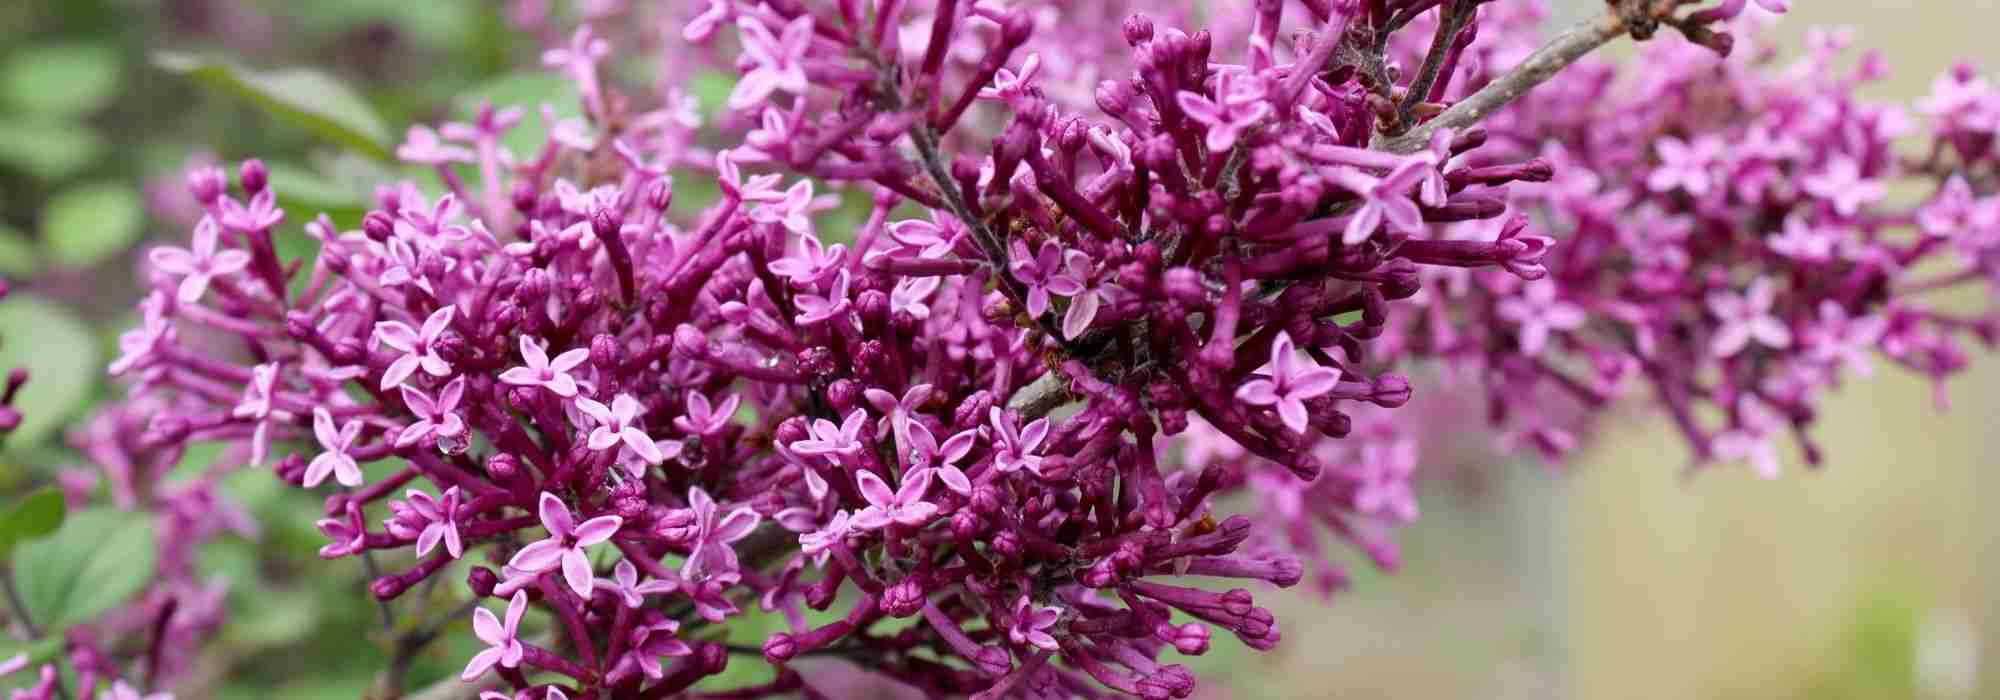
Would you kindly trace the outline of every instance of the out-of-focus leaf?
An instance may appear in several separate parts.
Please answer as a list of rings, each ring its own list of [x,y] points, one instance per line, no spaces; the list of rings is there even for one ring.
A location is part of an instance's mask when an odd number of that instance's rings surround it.
[[[156,64],[171,72],[189,76],[211,87],[239,95],[283,120],[369,156],[386,161],[392,159],[390,132],[368,103],[358,94],[331,76],[308,69],[251,70],[222,61],[175,53],[163,53],[156,56]]]
[[[300,222],[310,221],[325,212],[340,226],[356,226],[366,211],[367,203],[358,191],[338,181],[303,167],[283,162],[268,162],[272,188],[277,194],[280,206],[287,211],[288,219]]]
[[[712,120],[725,110],[728,98],[737,82],[735,77],[717,70],[701,70],[696,73],[690,82],[690,92],[698,100],[700,109],[705,118]]]
[[[37,271],[39,253],[29,240],[18,232],[4,225],[0,225],[0,274],[20,278]]]
[[[21,110],[56,116],[75,116],[92,112],[109,103],[119,92],[123,69],[119,53],[110,46],[84,43],[58,43],[13,49],[12,55],[0,69],[0,92],[4,92],[7,103]]]
[[[66,504],[61,492],[53,488],[45,488],[31,493],[10,506],[4,515],[0,515],[0,561],[7,560],[20,543],[41,537],[57,530],[66,515]]]
[[[0,118],[0,162],[20,169],[43,181],[60,181],[79,173],[98,159],[106,147],[104,139],[95,131],[84,125],[38,119]]]
[[[44,210],[41,238],[52,259],[60,264],[71,267],[89,267],[129,248],[139,238],[144,218],[143,203],[138,193],[130,186],[106,182],[81,185],[58,192]]]
[[[21,596],[34,620],[51,629],[60,629],[96,618],[141,591],[154,576],[157,555],[153,523],[145,514],[98,507],[72,514],[52,537],[21,544],[16,551],[13,566]]]
[[[498,108],[518,107],[526,111],[523,120],[502,139],[502,144],[519,158],[530,159],[540,152],[548,137],[549,126],[540,113],[540,105],[549,104],[558,118],[573,118],[581,115],[580,96],[573,83],[555,74],[540,71],[528,72],[523,71],[500,76],[472,88],[459,97],[454,114],[458,120],[469,122],[476,116],[481,104],[489,101]]]
[[[49,636],[33,642],[22,642],[9,639],[0,639],[0,662],[25,653],[29,668],[34,668],[53,659],[63,647],[63,638],[56,636]]]
[[[17,293],[0,302],[0,367],[27,369],[31,376],[16,398],[15,405],[24,416],[21,423],[7,439],[9,449],[33,446],[62,424],[91,392],[104,368],[97,341],[88,327],[60,307],[32,295]]]

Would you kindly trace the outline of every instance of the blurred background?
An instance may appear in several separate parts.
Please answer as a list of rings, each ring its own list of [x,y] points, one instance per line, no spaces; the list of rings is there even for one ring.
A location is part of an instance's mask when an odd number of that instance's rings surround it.
[[[1194,663],[1207,697],[1588,698],[2000,698],[2000,522],[1981,498],[2000,493],[1992,431],[2000,422],[2000,359],[1983,357],[1941,397],[1919,377],[1891,372],[1851,385],[1829,405],[1817,431],[1831,456],[1823,470],[1806,472],[1792,453],[1784,479],[1766,483],[1737,468],[1682,478],[1689,455],[1662,420],[1636,411],[1574,462],[1558,467],[1507,463],[1446,465],[1454,478],[1429,481],[1422,520],[1403,534],[1404,567],[1391,575],[1367,575],[1329,604],[1308,594],[1262,593],[1284,623],[1287,643],[1268,655],[1245,653],[1230,640]],[[0,306],[0,367],[31,366],[36,377],[21,401],[29,420],[0,453],[0,494],[76,462],[59,431],[113,393],[101,376],[119,330],[130,325],[136,255],[147,240],[180,240],[192,215],[179,175],[192,161],[266,158],[294,227],[317,211],[358,217],[366,190],[353,184],[381,179],[380,166],[325,148],[323,136],[274,119],[239,87],[181,56],[224,56],[255,71],[229,74],[355,108],[342,122],[393,141],[406,124],[465,115],[483,97],[528,104],[563,100],[562,83],[534,66],[544,38],[513,28],[516,0],[20,0],[0,4],[0,271],[18,290]],[[227,599],[233,614],[188,700],[205,697],[359,698],[384,658],[356,570],[315,576],[314,500],[252,472],[230,488],[266,527],[260,538],[218,542],[203,568],[240,574]],[[1990,34],[2000,23],[2000,3],[1992,0],[1801,0],[1772,36],[1789,50],[1810,26],[1853,25],[1859,45],[1886,51],[1895,73],[1868,96],[1905,102],[1927,93],[1931,78],[1962,58],[2000,67]],[[472,651],[444,645],[422,661],[417,676],[452,672]],[[689,83],[707,107],[719,104],[729,78],[705,73]],[[1598,10],[1598,0],[1556,0],[1564,18]],[[640,54],[619,69],[645,77],[657,60]]]

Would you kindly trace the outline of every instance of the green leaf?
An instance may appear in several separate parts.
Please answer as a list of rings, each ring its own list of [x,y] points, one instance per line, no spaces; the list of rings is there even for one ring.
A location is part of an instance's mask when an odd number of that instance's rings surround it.
[[[57,193],[49,202],[43,214],[42,241],[54,261],[67,267],[89,267],[131,247],[140,235],[144,219],[143,201],[137,191],[125,184],[102,182],[75,186]]]
[[[157,554],[154,527],[148,515],[102,507],[74,513],[52,537],[23,544],[17,550],[13,567],[22,599],[38,624],[50,630],[59,630],[94,619],[138,593],[154,578]]]
[[[389,130],[367,102],[349,87],[328,75],[308,69],[251,70],[225,62],[176,53],[161,53],[156,56],[155,64],[173,73],[189,76],[210,87],[239,95],[284,121],[379,160],[392,161],[392,142]]]
[[[706,119],[712,120],[725,111],[728,97],[732,93],[737,82],[737,77],[724,72],[710,69],[698,71],[690,82],[690,91],[697,100],[699,107]]]
[[[24,653],[27,658],[27,667],[31,669],[53,660],[62,649],[65,641],[61,636],[46,636],[41,639],[27,642],[0,639],[0,662]]]
[[[7,103],[21,110],[54,116],[73,117],[96,111],[118,96],[123,69],[119,53],[110,46],[84,43],[61,43],[18,48],[0,69],[0,94],[4,94]]]
[[[41,537],[57,530],[63,521],[66,513],[66,504],[62,493],[54,488],[45,488],[29,494],[10,507],[8,511],[0,515],[0,562],[5,562],[20,543]]]
[[[24,415],[21,423],[5,441],[10,449],[33,446],[60,426],[93,390],[104,367],[97,339],[85,325],[61,307],[31,294],[13,294],[0,303],[0,367],[28,369],[30,377],[17,396],[15,406]]]
[[[89,127],[76,124],[36,119],[0,118],[0,162],[16,167],[40,180],[59,181],[73,176],[97,161],[107,147],[103,138]]]
[[[305,167],[283,162],[269,162],[268,166],[272,188],[277,194],[279,205],[287,210],[289,219],[300,222],[310,221],[322,213],[328,214],[339,226],[358,226],[360,219],[366,212],[369,203],[359,192],[343,183]]]
[[[0,224],[0,274],[20,278],[27,277],[38,269],[39,252],[26,237],[10,227]]]

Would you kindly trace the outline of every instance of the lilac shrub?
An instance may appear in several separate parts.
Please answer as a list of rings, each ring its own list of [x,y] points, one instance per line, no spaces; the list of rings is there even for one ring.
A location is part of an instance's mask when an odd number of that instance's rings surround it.
[[[1188,697],[1196,679],[1169,655],[1203,655],[1219,631],[1258,651],[1280,644],[1279,623],[1250,589],[1348,579],[1323,542],[1331,537],[1385,568],[1397,563],[1392,529],[1418,516],[1411,482],[1426,438],[1408,411],[1412,370],[1465,369],[1491,380],[1496,418],[1552,446],[1597,409],[1624,375],[1647,375],[1676,417],[1721,408],[1721,428],[1682,421],[1703,457],[1763,449],[1754,409],[1802,425],[1815,395],[1870,348],[1938,375],[1963,363],[1949,338],[1988,327],[1900,298],[1989,276],[1993,120],[1960,116],[1993,96],[1967,74],[1940,88],[1940,148],[1922,165],[1889,154],[1893,112],[1851,99],[1854,81],[1817,57],[1800,78],[1720,59],[1743,0],[1704,9],[1628,0],[1543,44],[1538,4],[1465,0],[1276,0],[1147,16],[1118,3],[1062,11],[965,2],[709,2],[677,29],[741,76],[723,106],[748,133],[716,143],[685,92],[624,93],[602,68],[614,45],[585,25],[542,57],[579,89],[583,119],[540,113],[550,135],[535,153],[510,153],[501,140],[533,115],[489,104],[471,122],[412,127],[397,157],[436,174],[437,188],[387,182],[354,231],[323,215],[304,223],[319,253],[284,260],[273,233],[286,220],[261,162],[194,169],[187,184],[202,213],[189,245],[152,250],[142,316],[111,368],[133,391],[86,447],[114,482],[155,471],[134,462],[208,443],[325,497],[322,558],[363,560],[382,602],[443,580],[476,603],[469,633],[481,643],[456,681],[485,698],[674,697],[738,664],[769,664],[769,682],[701,687],[719,697],[826,696],[796,659],[836,656],[936,696]],[[1600,43],[1664,26],[1683,34],[1631,80],[1589,63],[1508,104]],[[1883,181],[1963,171],[1917,210],[1886,210]],[[750,645],[717,639],[756,606],[787,624]],[[1937,282],[1905,281],[1891,271],[1949,253],[1971,262]],[[857,230],[835,230],[820,213],[844,195],[870,204]],[[1922,237],[1893,243],[1886,232],[1915,223]],[[711,180],[718,197],[689,206]]]

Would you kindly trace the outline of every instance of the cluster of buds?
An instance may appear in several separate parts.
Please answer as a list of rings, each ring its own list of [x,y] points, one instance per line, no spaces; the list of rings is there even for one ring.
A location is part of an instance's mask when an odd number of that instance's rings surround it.
[[[233,464],[267,465],[297,487],[327,490],[322,557],[391,561],[369,588],[382,601],[461,570],[482,644],[460,675],[493,698],[672,697],[740,662],[771,664],[772,681],[724,690],[732,697],[823,694],[794,659],[836,655],[932,695],[1188,697],[1196,681],[1164,654],[1204,654],[1218,629],[1259,650],[1279,644],[1278,621],[1242,586],[1346,581],[1320,540],[1330,533],[1383,567],[1397,561],[1388,530],[1417,516],[1410,482],[1419,457],[1404,365],[1466,364],[1496,380],[1495,404],[1511,417],[1551,387],[1598,405],[1621,373],[1643,369],[1679,416],[1713,401],[1743,433],[1751,399],[1780,415],[1810,406],[1784,382],[1874,344],[1924,369],[1953,364],[1945,332],[1986,327],[1896,301],[1891,269],[1944,250],[1970,251],[1980,280],[2000,260],[1965,234],[1990,211],[1992,120],[1967,118],[1940,139],[1977,168],[1912,215],[1874,210],[1873,183],[1894,172],[1884,111],[1860,106],[1827,68],[1790,82],[1668,48],[1677,68],[1629,93],[1590,71],[1505,110],[1491,129],[1456,123],[1452,110],[1512,90],[1538,62],[1535,4],[1468,0],[1301,0],[1289,28],[1281,0],[1211,11],[1212,33],[1131,14],[1112,33],[1036,11],[976,2],[710,0],[681,35],[729,56],[742,77],[724,106],[752,128],[735,146],[708,151],[690,98],[670,89],[650,112],[599,74],[611,45],[585,27],[543,60],[578,85],[585,119],[556,121],[538,153],[513,155],[500,144],[525,114],[489,106],[471,122],[412,128],[397,156],[436,171],[441,189],[389,184],[353,231],[323,216],[304,225],[321,246],[313,259],[282,260],[272,233],[285,219],[261,163],[194,170],[188,184],[203,213],[189,245],[150,252],[150,293],[111,370],[133,382],[133,398],[110,417],[106,464],[223,442]],[[1710,52],[1733,44],[1713,28],[1746,6],[1730,0],[1680,17],[1630,14],[1661,3],[1615,2],[1611,25],[1638,34],[1667,22]],[[753,605],[790,624],[750,646],[695,632],[741,619]],[[1792,213],[1805,233],[1857,239],[1810,260],[1813,241],[1766,242],[1764,221]],[[1056,56],[1090,56],[1092,91],[1047,87]],[[822,230],[832,190],[871,205],[858,230]],[[713,180],[720,196],[705,208],[676,202],[675,179]],[[1898,245],[1875,235],[1912,217],[1943,232]],[[1765,155],[1723,156],[1704,142],[1759,135]],[[1239,492],[1266,500],[1255,516],[1218,512]],[[1993,99],[1966,76],[1938,101]],[[1691,426],[1705,455],[1730,441]]]

